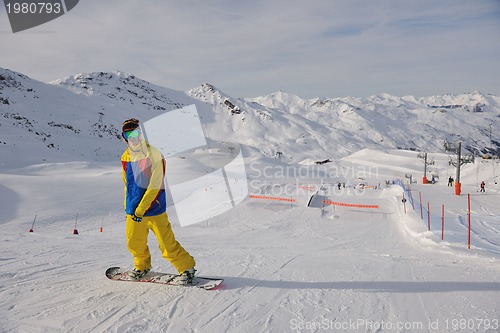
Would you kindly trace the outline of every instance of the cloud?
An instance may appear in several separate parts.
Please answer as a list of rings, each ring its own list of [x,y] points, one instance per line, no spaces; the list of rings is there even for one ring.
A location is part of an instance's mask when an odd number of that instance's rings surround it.
[[[457,93],[472,90],[483,90],[488,93],[500,93],[500,45],[494,41],[500,34],[500,5],[497,0],[473,2],[467,0],[421,1],[416,2],[355,0],[346,2],[334,2],[326,0],[299,1],[295,0],[251,1],[242,2],[225,0],[150,1],[146,2],[109,0],[80,2],[70,13],[49,23],[22,33],[10,34],[3,25],[2,44],[10,46],[2,51],[2,66],[23,72],[35,78],[47,81],[81,72],[122,70],[154,83],[178,90],[187,90],[208,81],[235,97],[258,96],[281,90],[305,97],[344,95],[363,96],[384,92],[400,95],[429,95],[448,92]],[[456,77],[467,77],[461,83]]]

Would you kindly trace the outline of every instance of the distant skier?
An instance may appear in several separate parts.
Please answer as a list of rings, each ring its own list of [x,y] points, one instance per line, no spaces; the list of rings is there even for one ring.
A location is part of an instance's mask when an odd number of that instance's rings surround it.
[[[151,268],[151,257],[147,242],[149,230],[153,231],[157,238],[162,255],[166,259],[177,269],[180,275],[179,282],[188,285],[193,279],[195,272],[195,260],[176,240],[166,213],[166,197],[164,185],[165,169],[165,161],[161,153],[145,141],[139,127],[139,120],[132,118],[125,121],[122,125],[122,136],[128,146],[121,158],[122,166],[122,174],[125,187],[124,192],[125,199],[124,203],[126,214],[126,235],[128,249],[134,258],[134,270],[129,272],[129,276],[136,279],[143,277]]]
[[[480,193],[484,193],[485,191],[485,183],[483,180],[480,185]]]
[[[448,186],[453,186],[453,183],[454,179],[450,176],[448,180]]]

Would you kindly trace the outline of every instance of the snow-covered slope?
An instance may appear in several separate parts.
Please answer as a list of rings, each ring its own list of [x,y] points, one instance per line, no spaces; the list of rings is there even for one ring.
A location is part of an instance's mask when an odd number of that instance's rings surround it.
[[[157,86],[128,74],[120,72],[79,74],[46,84],[9,70],[0,69],[0,152],[6,156],[16,157],[0,162],[6,166],[12,166],[13,161],[27,165],[39,162],[77,160],[110,161],[115,159],[120,152],[119,127],[124,118],[135,116],[145,121],[163,113],[190,104],[196,104],[207,138],[217,141],[233,141],[244,145],[248,157],[280,157],[285,163],[297,163],[308,158],[315,160],[343,157],[364,148],[381,149],[406,149],[424,151],[443,151],[445,139],[451,142],[461,141],[471,153],[479,154],[500,149],[500,97],[484,95],[478,92],[454,96],[450,95],[420,98],[410,96],[396,97],[385,94],[363,98],[305,99],[281,92],[262,97],[237,99],[225,94],[212,85],[205,84],[184,93]]]
[[[473,193],[473,223],[472,250],[467,249],[466,229],[457,216],[466,217],[466,196],[454,196],[444,180],[434,185],[412,185],[436,211],[441,203],[446,204],[446,215],[455,218],[447,221],[445,241],[441,241],[439,232],[428,232],[418,210],[413,211],[409,202],[404,213],[400,186],[385,186],[384,179],[405,173],[419,173],[421,166],[415,152],[364,150],[331,164],[329,171],[350,170],[337,179],[324,179],[314,176],[315,172],[297,177],[292,173],[279,175],[251,174],[255,193],[295,198],[295,203],[248,199],[233,209],[202,223],[180,229],[175,215],[170,215],[176,237],[196,257],[198,274],[225,278],[221,290],[211,291],[109,281],[103,274],[108,266],[132,267],[132,256],[127,252],[122,204],[121,174],[119,166],[97,163],[90,164],[74,163],[42,164],[0,173],[0,208],[2,215],[0,222],[0,332],[330,332],[498,332],[500,281],[500,232],[498,198],[500,189],[491,176],[495,160],[468,166],[464,176],[464,190]],[[377,210],[332,206],[314,208],[306,206],[310,195],[319,192],[325,199],[356,204],[378,204]],[[155,238],[149,235],[154,270],[170,271],[174,270],[161,256]],[[436,155],[433,170],[446,177],[446,156]],[[382,184],[382,188],[354,188],[361,170],[373,170],[361,180],[369,185]],[[486,195],[476,194],[475,177],[489,179]],[[279,171],[284,165],[272,159],[266,168]],[[346,188],[338,189],[335,182],[341,179],[346,182]],[[37,218],[33,233],[28,232],[36,214]],[[328,164],[309,168],[327,168]],[[80,235],[72,234],[76,226]],[[193,209],[200,207],[193,202]]]
[[[304,99],[283,93],[249,99],[234,99],[208,83],[187,92],[172,91],[120,72],[80,74],[45,85],[20,74],[0,69],[0,254],[0,332],[411,332],[498,332],[500,280],[499,160],[479,160],[462,168],[462,192],[471,194],[472,211],[467,211],[467,195],[455,196],[445,179],[454,173],[442,148],[442,140],[460,140],[471,149],[482,150],[489,146],[489,131],[491,123],[493,148],[498,149],[499,98],[478,93],[422,98],[383,95],[366,98]],[[244,149],[250,193],[293,200],[277,201],[247,198],[234,208],[204,222],[181,228],[173,205],[167,210],[177,238],[196,259],[199,274],[226,279],[220,290],[210,291],[108,281],[103,274],[108,266],[132,267],[132,258],[126,249],[121,172],[118,158],[124,147],[119,138],[121,121],[132,116],[147,120],[168,111],[195,103],[206,135],[212,141],[239,141]],[[397,148],[429,151],[429,173],[439,177],[437,185],[410,184],[416,199],[418,191],[432,211],[431,230],[427,230],[417,202],[402,204],[403,189],[392,180],[422,179],[423,163],[416,152]],[[189,157],[168,162],[168,173],[182,180],[211,172],[196,158],[210,151],[201,148]],[[171,265],[161,258],[155,237],[148,237],[155,271],[173,271]],[[441,241],[439,208],[445,204],[446,235]],[[467,249],[466,216],[472,216],[471,250]],[[487,182],[486,194],[476,192],[481,179]],[[200,209],[198,202],[188,202],[194,211]],[[227,196],[207,188],[211,196]],[[349,205],[323,204],[325,200]],[[330,163],[315,165],[319,158]]]

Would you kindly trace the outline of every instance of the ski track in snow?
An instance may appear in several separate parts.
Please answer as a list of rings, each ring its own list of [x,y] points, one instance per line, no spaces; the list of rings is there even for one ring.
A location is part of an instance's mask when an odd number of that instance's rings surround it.
[[[418,213],[411,211],[405,216],[400,200],[401,188],[394,187],[343,196],[338,193],[329,197],[341,200],[380,205],[379,211],[327,207],[323,209],[305,207],[310,194],[301,195],[295,204],[261,201],[248,199],[236,208],[202,223],[181,229],[173,220],[176,237],[196,258],[199,275],[225,278],[221,290],[211,291],[109,281],[103,274],[108,266],[131,264],[131,257],[126,248],[121,202],[122,186],[119,172],[113,169],[106,172],[90,170],[68,177],[54,173],[42,173],[37,176],[0,174],[4,193],[16,193],[18,206],[1,224],[0,293],[0,332],[357,332],[499,332],[479,325],[479,320],[499,320],[500,270],[497,254],[476,248],[469,251],[464,243],[440,242],[437,236],[427,231]],[[493,195],[489,197],[474,197],[475,202],[481,203],[484,217],[477,221],[475,233],[481,238],[498,233],[498,212]],[[167,272],[174,269],[161,258],[155,238],[149,235],[154,269]],[[476,319],[473,329],[460,330],[444,324],[461,319]],[[446,187],[422,187],[423,194],[442,197]],[[56,178],[65,181],[56,191],[46,191]],[[417,325],[409,329],[387,328],[398,323]],[[39,214],[32,234],[28,233],[34,214]],[[72,234],[77,211],[79,235]],[[45,193],[39,201],[32,193]],[[449,210],[460,211],[460,207],[450,205]],[[432,323],[439,323],[438,329],[428,327]],[[492,241],[490,245],[498,250],[498,243]],[[9,211],[4,202],[0,208]],[[98,232],[102,222],[104,231]]]

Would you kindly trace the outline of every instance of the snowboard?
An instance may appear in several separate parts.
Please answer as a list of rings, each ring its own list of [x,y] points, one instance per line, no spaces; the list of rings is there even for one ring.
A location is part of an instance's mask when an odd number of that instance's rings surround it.
[[[182,287],[193,287],[208,290],[216,289],[225,280],[224,279],[195,276],[192,283],[187,285],[176,283],[176,278],[180,274],[165,273],[150,271],[140,279],[135,279],[128,276],[126,271],[119,267],[109,267],[105,273],[108,279],[116,281],[123,281],[134,282],[151,283]]]

